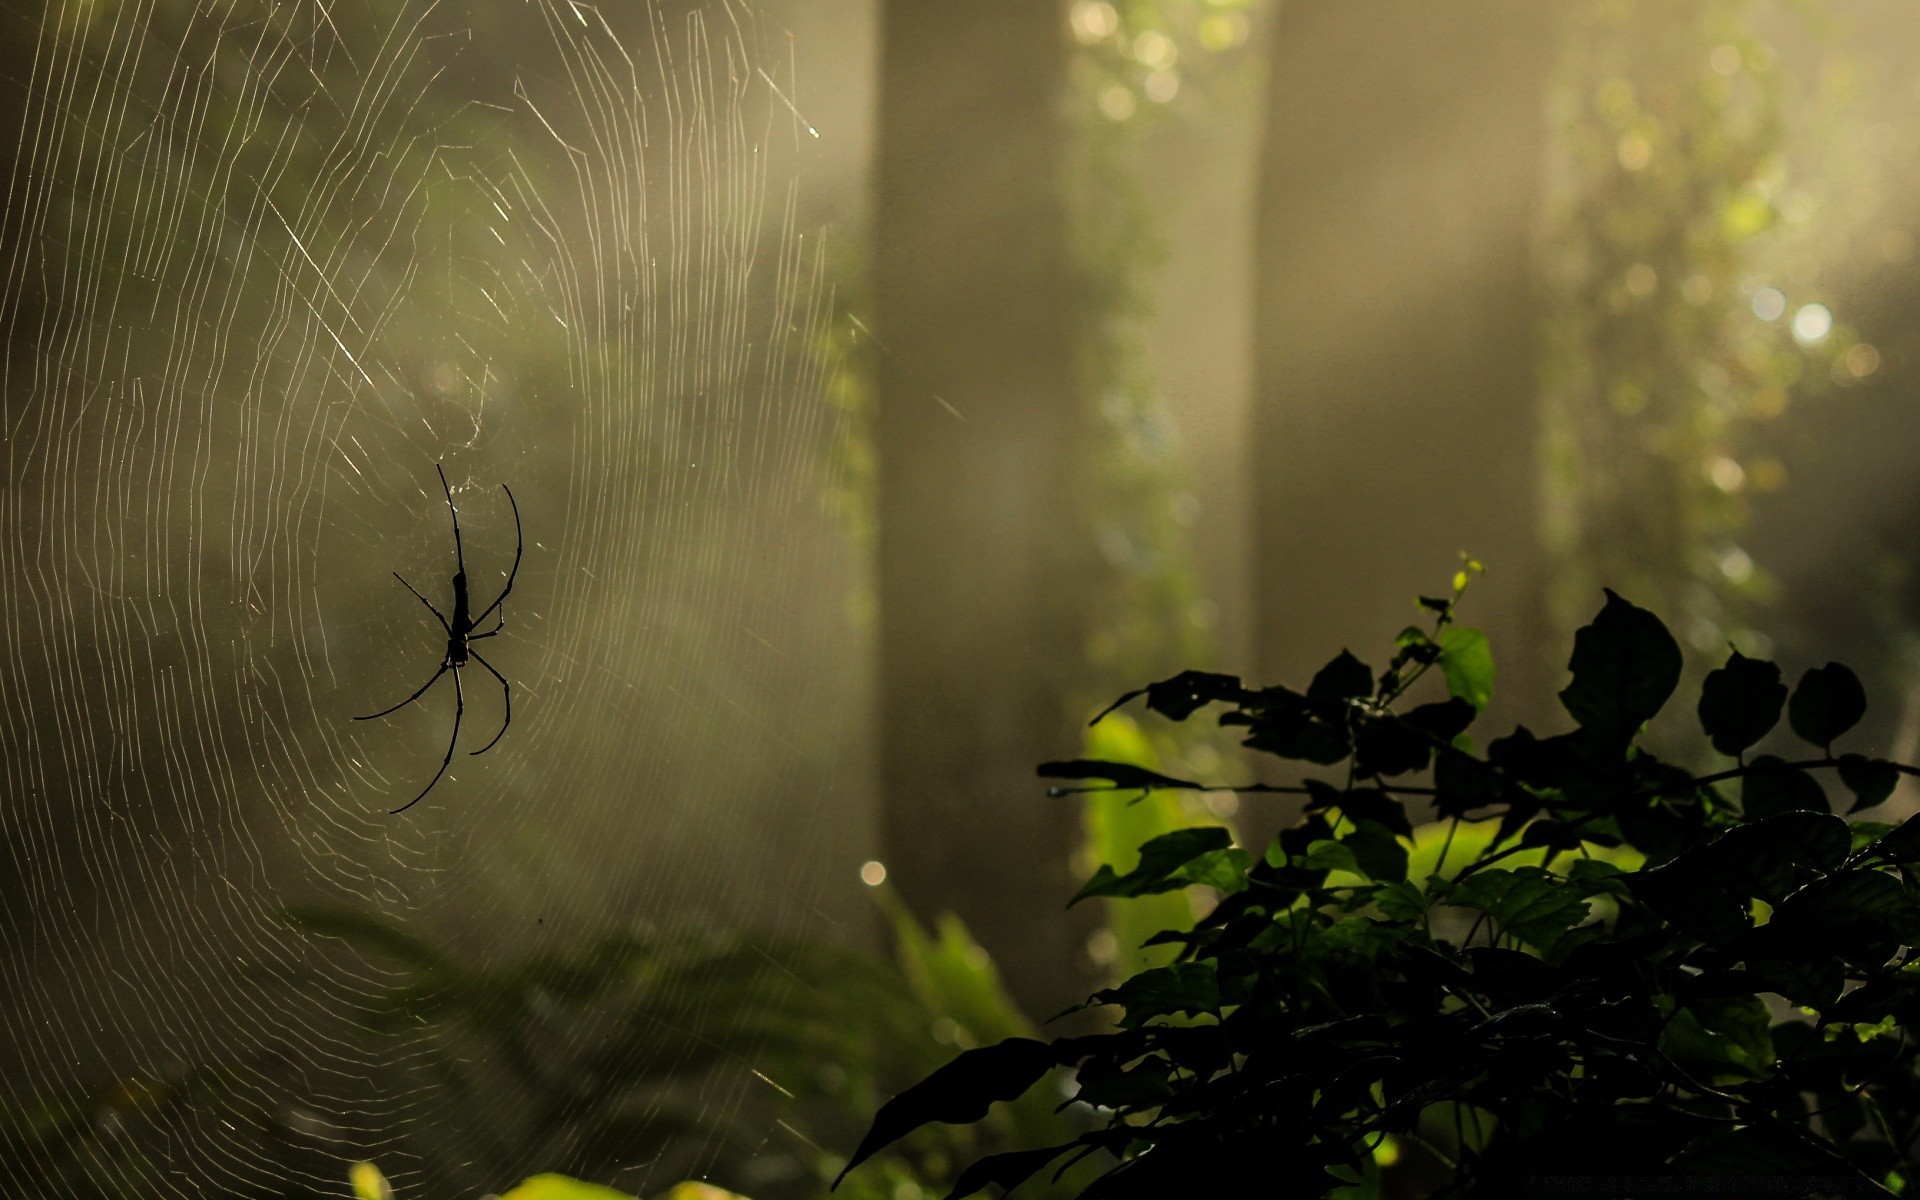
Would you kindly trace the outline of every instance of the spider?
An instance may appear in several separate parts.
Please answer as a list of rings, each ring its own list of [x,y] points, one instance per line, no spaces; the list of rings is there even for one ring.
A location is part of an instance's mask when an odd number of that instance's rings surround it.
[[[511,724],[511,690],[508,680],[473,647],[471,643],[499,635],[505,623],[501,605],[512,590],[522,555],[523,546],[520,517],[511,489],[502,484],[514,514],[516,529],[516,553],[503,590],[477,617],[470,616],[470,604],[457,511],[442,466],[436,465],[452,518],[457,569],[451,581],[453,612],[449,619],[396,571],[394,575],[438,620],[447,636],[445,654],[437,672],[411,695],[387,709],[354,720],[380,719],[421,698],[443,675],[452,672],[456,691],[456,707],[453,733],[439,769],[423,790],[406,804],[390,812],[392,816],[402,813],[424,798],[446,772],[457,744],[465,703],[460,671],[471,661],[477,662],[502,684],[505,709],[502,727],[485,746],[470,753],[476,756],[494,747]],[[474,632],[489,616],[496,616],[496,625],[485,632]]]

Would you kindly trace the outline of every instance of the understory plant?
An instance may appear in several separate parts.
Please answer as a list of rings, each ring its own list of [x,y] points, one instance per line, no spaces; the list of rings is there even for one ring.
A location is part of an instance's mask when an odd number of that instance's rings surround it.
[[[1469,734],[1493,682],[1484,637],[1453,623],[1465,573],[1448,596],[1421,599],[1431,624],[1403,631],[1383,671],[1343,652],[1300,690],[1191,671],[1123,696],[1176,723],[1208,713],[1294,772],[1233,790],[1301,796],[1302,814],[1269,845],[1240,847],[1224,827],[1181,829],[1144,844],[1132,868],[1101,867],[1075,897],[1144,897],[1203,885],[1219,898],[1209,916],[1150,938],[1178,955],[1090,997],[1107,1025],[1048,1039],[1020,1036],[966,1051],[881,1107],[848,1169],[923,1126],[977,1121],[1066,1067],[1069,1103],[1093,1119],[1073,1137],[979,1158],[959,1174],[952,1196],[1052,1179],[1068,1163],[1091,1173],[1082,1200],[1188,1195],[1196,1181],[1242,1181],[1242,1195],[1379,1196],[1383,1177],[1400,1195],[1520,1196],[1532,1180],[1578,1176],[1801,1176],[1793,1194],[1914,1194],[1908,1165],[1920,1130],[1920,1086],[1909,1027],[1920,1014],[1920,822],[1869,819],[1917,769],[1844,749],[1866,706],[1858,678],[1838,663],[1807,670],[1790,691],[1778,666],[1734,653],[1707,677],[1690,715],[1702,738],[1696,763],[1665,762],[1638,743],[1679,683],[1682,652],[1660,619],[1614,594],[1574,641],[1559,733],[1519,728],[1479,748]],[[1056,793],[1214,789],[1127,763],[1083,759],[1042,765]]]

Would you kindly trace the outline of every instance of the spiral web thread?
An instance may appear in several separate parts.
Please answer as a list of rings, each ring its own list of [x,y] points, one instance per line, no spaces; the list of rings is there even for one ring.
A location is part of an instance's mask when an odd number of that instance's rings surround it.
[[[726,3],[595,8],[581,3],[66,2],[7,19],[17,126],[0,241],[4,482],[0,484],[0,988],[1,1153],[20,1183],[57,1195],[339,1194],[341,1161],[374,1156],[413,1197],[507,1185],[481,1150],[421,1159],[408,1138],[446,1111],[428,1032],[397,1028],[373,1040],[354,1022],[398,977],[390,960],[290,928],[288,905],[338,905],[426,930],[481,963],[504,961],[646,916],[664,936],[707,922],[757,921],[775,934],[809,927],[825,831],[810,815],[834,797],[845,674],[837,541],[820,511],[817,450],[830,432],[820,363],[806,348],[826,309],[817,238],[796,232],[803,126],[761,59],[752,13]],[[389,816],[432,776],[451,728],[451,681],[384,721],[352,722],[418,687],[439,661],[446,638],[388,573],[396,570],[447,611],[454,555],[435,463],[453,480],[477,612],[499,591],[514,545],[505,482],[525,515],[526,562],[488,655],[515,684],[513,727],[485,758],[468,757],[500,723],[499,686],[470,669],[460,751],[448,776],[412,811]],[[179,1097],[212,1075],[261,1127]],[[140,1119],[154,1147],[138,1163],[112,1153],[114,1127]],[[80,1136],[103,1138],[103,1150],[63,1158]]]

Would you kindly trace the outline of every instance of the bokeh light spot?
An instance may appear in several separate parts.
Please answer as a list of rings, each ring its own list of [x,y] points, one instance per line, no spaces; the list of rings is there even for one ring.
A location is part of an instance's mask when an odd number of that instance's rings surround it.
[[[1109,119],[1116,122],[1125,121],[1133,115],[1137,103],[1131,90],[1117,83],[1110,85],[1101,91],[1098,102],[1101,112]]]
[[[1787,305],[1786,297],[1778,288],[1765,287],[1755,293],[1751,302],[1752,312],[1762,321],[1771,322],[1779,320],[1785,313]]]
[[[1238,12],[1211,14],[1201,22],[1197,35],[1202,46],[1208,50],[1216,52],[1226,50],[1245,42],[1250,32],[1249,23],[1245,15]]]
[[[1812,345],[1824,341],[1832,331],[1834,322],[1831,310],[1821,303],[1809,303],[1801,307],[1795,314],[1791,327],[1794,338],[1803,344]]]
[[[1631,172],[1640,171],[1649,165],[1652,154],[1652,146],[1647,138],[1638,133],[1628,133],[1620,139],[1617,149],[1618,161],[1623,168]]]
[[[1177,59],[1178,53],[1175,43],[1165,35],[1157,31],[1149,30],[1138,35],[1134,40],[1132,49],[1134,58],[1149,69],[1163,70],[1171,67]]]
[[[862,882],[871,887],[876,887],[884,883],[887,877],[887,870],[884,864],[876,860],[869,860],[861,866],[859,872]]]
[[[1714,486],[1723,492],[1732,493],[1739,491],[1746,480],[1746,472],[1737,461],[1725,456],[1713,458],[1707,465],[1707,475]]]
[[[1727,548],[1719,555],[1719,566],[1724,576],[1733,584],[1740,584],[1750,581],[1754,572],[1754,565],[1750,556],[1743,550],[1736,546]]]
[[[1119,16],[1113,5],[1102,0],[1081,0],[1072,7],[1070,20],[1076,39],[1085,44],[1095,43],[1113,35],[1119,28]]]

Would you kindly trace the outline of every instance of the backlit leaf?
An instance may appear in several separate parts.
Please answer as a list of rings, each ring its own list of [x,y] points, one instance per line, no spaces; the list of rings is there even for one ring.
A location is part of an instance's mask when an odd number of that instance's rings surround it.
[[[1698,716],[1716,751],[1734,758],[1759,741],[1777,724],[1788,695],[1777,664],[1745,657],[1735,650],[1724,666],[1707,674],[1698,708]]]
[[[1679,647],[1664,625],[1654,614],[1635,606],[1608,590],[1606,604],[1591,624],[1578,631],[1570,664],[1574,680],[1559,694],[1564,707],[1580,726],[1610,740],[1625,742],[1664,705],[1678,683],[1682,663]]]
[[[1477,629],[1449,625],[1438,634],[1441,647],[1440,665],[1451,696],[1472,705],[1476,711],[1484,711],[1492,696],[1495,683],[1495,667],[1488,641],[1484,633]]]
[[[1789,721],[1796,734],[1811,744],[1826,748],[1837,738],[1855,726],[1864,714],[1866,706],[1864,690],[1855,674],[1842,664],[1830,662],[1824,667],[1807,670],[1797,685],[1788,706]]]

